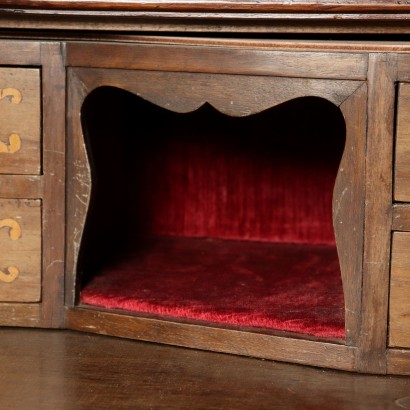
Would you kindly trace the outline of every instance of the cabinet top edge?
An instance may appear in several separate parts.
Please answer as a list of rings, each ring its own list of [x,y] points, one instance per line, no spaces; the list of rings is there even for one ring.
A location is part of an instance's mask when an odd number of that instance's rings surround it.
[[[251,0],[244,1],[240,0],[177,0],[171,1],[163,0],[49,0],[0,0],[0,8],[21,10],[28,9],[102,11],[110,12],[123,11],[146,11],[217,12],[247,12],[322,13],[374,13],[395,13],[410,12],[410,0],[363,0],[359,1],[349,0]]]

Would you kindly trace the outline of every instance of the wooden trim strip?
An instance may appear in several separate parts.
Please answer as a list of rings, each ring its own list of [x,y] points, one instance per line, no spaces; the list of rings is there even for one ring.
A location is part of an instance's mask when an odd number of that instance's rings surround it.
[[[44,326],[55,327],[62,326],[63,322],[64,290],[65,229],[65,79],[64,56],[60,43],[44,42],[42,46],[43,72],[43,169],[44,173],[43,226],[43,284],[42,317]]]
[[[410,204],[394,204],[392,212],[392,231],[410,231]]]
[[[226,0],[178,0],[174,1],[152,0],[148,1],[122,0],[85,0],[81,1],[75,0],[21,0],[17,3],[13,0],[0,0],[0,7],[14,9],[26,8],[59,10],[63,9],[86,10],[104,10],[108,11],[123,10],[135,10],[154,11],[159,9],[166,11],[206,11],[210,12],[222,10],[232,12],[244,11],[287,12],[354,12],[358,13],[369,12],[389,12],[410,11],[410,4],[398,0],[370,0],[360,1],[346,0],[342,1],[334,0],[327,1],[319,0],[300,0],[284,2],[280,0],[250,0],[246,1]]]
[[[343,370],[353,370],[354,358],[356,348],[342,345],[259,334],[241,331],[203,326],[195,324],[178,323],[169,321],[131,316],[82,308],[69,308],[66,312],[66,326],[70,329],[94,333],[103,334],[173,345],[269,359]]]
[[[40,65],[41,61],[40,52],[40,43],[38,42],[18,41],[0,40],[0,65],[29,65],[33,66]]]
[[[43,195],[42,177],[33,175],[0,175],[0,198],[30,199],[37,199],[42,197]]]
[[[240,49],[236,48],[228,49],[214,47],[155,45],[113,44],[105,43],[95,44],[85,43],[67,43],[67,65],[77,67],[114,68],[121,68],[143,70],[175,71],[211,73],[268,75],[284,77],[301,77],[335,79],[342,79],[365,80],[367,75],[367,55],[358,53],[306,52],[302,51],[294,52],[263,50]]]
[[[387,350],[387,373],[394,375],[410,375],[410,350],[406,349],[391,349],[391,348]]]
[[[383,54],[370,54],[369,59],[368,127],[366,161],[366,187],[365,220],[362,308],[362,321],[357,362],[357,370],[362,372],[377,373],[386,373],[386,359],[388,308],[388,297],[390,264],[392,191],[392,168],[393,148],[391,143],[394,139],[393,124],[395,105],[395,90],[394,83],[396,79],[397,68],[395,55]]]
[[[34,327],[38,327],[41,325],[40,320],[40,304],[14,303],[0,303],[0,320],[1,326],[7,326]]]

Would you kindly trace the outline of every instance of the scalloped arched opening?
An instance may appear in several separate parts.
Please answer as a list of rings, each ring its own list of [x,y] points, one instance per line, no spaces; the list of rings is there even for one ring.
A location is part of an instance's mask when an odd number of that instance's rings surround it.
[[[109,87],[100,87],[87,96],[82,109],[82,120],[93,176],[92,196],[81,246],[78,268],[81,290],[79,303],[111,309],[118,309],[152,315],[251,328],[287,331],[329,338],[344,338],[344,302],[341,276],[332,222],[332,205],[333,189],[345,142],[345,123],[340,110],[330,102],[316,97],[299,98],[247,117],[227,117],[207,104],[192,113],[180,114],[161,108],[125,91]]]

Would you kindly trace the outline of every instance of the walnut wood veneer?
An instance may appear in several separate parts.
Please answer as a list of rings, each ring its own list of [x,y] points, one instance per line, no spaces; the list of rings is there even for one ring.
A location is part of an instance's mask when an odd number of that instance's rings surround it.
[[[381,36],[370,42],[360,37],[361,33],[409,33],[410,2],[373,0],[358,2],[343,1],[247,2],[224,1],[170,2],[116,1],[0,1],[0,133],[0,325],[72,329],[169,344],[366,373],[385,374],[410,374],[410,46],[405,40],[385,42]],[[340,111],[345,123],[346,141],[333,192],[333,222],[345,298],[345,339],[326,339],[280,331],[246,328],[102,309],[78,304],[81,281],[78,269],[85,224],[89,213],[94,181],[82,114],[83,102],[92,92],[101,87],[111,87],[127,91],[154,105],[179,113],[193,112],[206,103],[230,117],[252,115],[298,98],[315,97],[326,100]],[[250,40],[241,39],[240,32],[259,33],[357,33],[354,41],[341,38],[337,41],[254,38]],[[220,33],[218,37],[187,37],[180,33],[187,31]],[[173,35],[161,36],[160,31],[173,31]],[[141,36],[142,30],[149,30],[151,35]],[[223,38],[229,30],[231,39]]]

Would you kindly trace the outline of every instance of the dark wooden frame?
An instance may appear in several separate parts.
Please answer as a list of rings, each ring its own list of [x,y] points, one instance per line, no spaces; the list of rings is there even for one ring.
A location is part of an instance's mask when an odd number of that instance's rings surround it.
[[[356,369],[355,358],[359,350],[358,345],[361,329],[362,255],[364,226],[366,119],[367,86],[365,82],[367,71],[367,55],[356,53],[284,52],[266,49],[261,50],[233,48],[147,45],[68,43],[67,50],[68,80],[68,141],[67,230],[67,267],[66,286],[67,328],[192,347],[349,370]],[[172,79],[182,96],[192,81],[199,81],[205,74],[211,79],[213,74],[229,93],[229,83],[234,87],[269,81],[273,91],[270,96],[260,95],[262,102],[253,113],[293,98],[314,94],[328,99],[339,106],[346,119],[346,147],[335,186],[334,201],[334,222],[346,298],[346,340],[344,345],[340,341],[304,340],[298,336],[275,332],[265,334],[206,324],[169,321],[156,318],[124,314],[76,306],[76,260],[90,195],[91,178],[79,114],[84,98],[98,86],[113,86],[141,94],[147,99],[159,105],[165,104],[166,82]],[[174,101],[173,109],[184,112],[192,110],[206,101],[229,113],[229,103],[211,93],[201,100],[189,102],[187,106],[180,106]],[[151,76],[155,78],[165,77],[157,88],[158,81],[146,82]],[[177,81],[180,75],[185,75],[184,81]],[[341,64],[334,64],[335,59],[339,59]],[[112,55],[106,60],[103,55]]]
[[[410,231],[410,205],[392,203],[394,122],[396,82],[410,82],[410,46],[403,44],[355,43],[245,40],[183,39],[124,36],[106,36],[106,42],[16,41],[0,40],[0,65],[40,68],[42,77],[42,144],[43,173],[39,175],[0,175],[0,198],[42,199],[43,236],[42,303],[0,303],[0,324],[4,326],[62,327],[139,339],[333,368],[373,373],[410,374],[410,349],[387,348],[391,231]],[[242,329],[183,322],[168,322],[158,318],[140,317],[75,306],[75,267],[74,234],[73,193],[87,194],[88,168],[73,166],[71,159],[84,150],[78,118],[81,101],[93,88],[115,79],[121,88],[130,88],[121,78],[121,70],[155,71],[164,73],[183,72],[194,75],[210,74],[265,77],[270,76],[285,82],[289,78],[311,78],[312,84],[343,84],[351,91],[345,100],[336,102],[347,120],[347,145],[355,146],[359,137],[361,150],[349,158],[346,150],[343,162],[355,161],[358,172],[338,177],[335,192],[342,192],[348,184],[355,188],[341,200],[357,204],[354,217],[335,212],[335,225],[347,219],[357,227],[357,236],[349,246],[339,248],[341,263],[351,267],[345,268],[344,289],[349,309],[346,313],[347,338],[344,344],[331,340],[319,340],[275,332],[257,333]],[[65,138],[66,91],[69,96],[68,111],[68,139]],[[339,243],[348,243],[344,231],[335,229]],[[66,90],[66,76],[68,71],[70,87]],[[339,198],[336,193],[334,205],[337,211]],[[65,195],[68,199],[67,221]],[[113,38],[127,42],[112,42]],[[66,162],[68,176],[66,182],[65,167]],[[106,60],[105,53],[114,57]],[[350,254],[360,255],[351,260]],[[359,86],[350,88],[353,82]],[[349,206],[342,203],[340,209]],[[238,58],[242,63],[238,69]]]
[[[64,287],[65,205],[64,197],[65,193],[65,103],[55,104],[55,99],[65,102],[65,72],[61,50],[61,44],[53,42],[44,42],[0,41],[0,65],[39,67],[41,71],[42,85],[41,89],[42,99],[42,167],[43,171],[40,176],[26,175],[0,175],[0,198],[17,198],[42,199],[42,280],[41,303],[0,303],[0,323],[5,326],[54,327],[61,327],[64,322],[63,312],[64,302]]]

